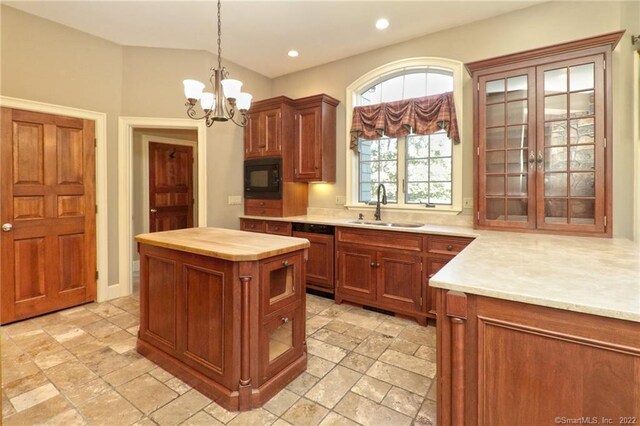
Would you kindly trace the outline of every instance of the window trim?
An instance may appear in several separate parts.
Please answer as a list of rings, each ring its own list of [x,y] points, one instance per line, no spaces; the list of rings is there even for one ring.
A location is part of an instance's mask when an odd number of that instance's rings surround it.
[[[346,116],[346,201],[345,208],[350,209],[373,209],[374,207],[358,202],[358,157],[350,148],[348,143],[351,139],[350,131],[352,122],[353,107],[357,105],[357,99],[359,92],[384,80],[414,70],[418,71],[430,68],[444,68],[452,71],[453,75],[454,97],[459,128],[461,143],[453,144],[452,155],[452,202],[450,206],[441,205],[431,208],[426,208],[422,205],[399,204],[395,205],[384,205],[383,209],[398,211],[419,211],[429,213],[458,213],[462,211],[463,164],[462,151],[462,144],[464,140],[463,121],[463,63],[455,60],[435,57],[415,57],[392,62],[369,71],[349,85],[346,90],[345,104]],[[404,161],[404,155],[399,156],[398,161]],[[404,163],[398,167],[406,167]]]

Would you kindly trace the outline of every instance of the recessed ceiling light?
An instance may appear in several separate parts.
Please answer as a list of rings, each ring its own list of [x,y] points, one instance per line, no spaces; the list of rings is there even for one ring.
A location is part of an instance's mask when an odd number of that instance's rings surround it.
[[[375,25],[377,29],[382,30],[386,29],[389,25],[389,21],[385,18],[381,18],[377,20]]]
[[[291,50],[288,52],[288,56],[291,57],[297,57],[299,56],[299,52],[295,50]]]

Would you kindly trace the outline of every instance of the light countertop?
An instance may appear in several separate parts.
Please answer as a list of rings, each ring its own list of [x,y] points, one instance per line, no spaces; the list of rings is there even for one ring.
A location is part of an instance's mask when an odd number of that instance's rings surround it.
[[[291,252],[309,247],[309,241],[305,239],[264,234],[218,228],[190,228],[178,230],[136,235],[135,240],[140,243],[192,253],[233,261],[253,261]]]
[[[640,245],[626,239],[564,236],[540,234],[475,230],[464,226],[425,225],[418,228],[392,228],[351,223],[354,219],[336,218],[324,216],[301,216],[281,218],[242,216],[247,219],[270,220],[290,222],[313,223],[390,231],[470,237],[476,239],[429,280],[429,284],[434,287],[455,290],[467,293],[614,318],[640,322]]]
[[[456,236],[474,238],[479,235],[478,231],[470,227],[425,224],[417,228],[397,227],[393,227],[374,225],[369,225],[361,223],[353,223],[360,222],[353,218],[340,218],[325,216],[308,215],[302,216],[278,217],[273,217],[251,216],[244,215],[239,217],[245,219],[275,221],[287,222],[323,224],[328,225],[385,231],[400,232],[408,232],[426,234]],[[407,222],[400,220],[395,220],[392,222]],[[369,222],[373,222],[373,220],[365,220]]]

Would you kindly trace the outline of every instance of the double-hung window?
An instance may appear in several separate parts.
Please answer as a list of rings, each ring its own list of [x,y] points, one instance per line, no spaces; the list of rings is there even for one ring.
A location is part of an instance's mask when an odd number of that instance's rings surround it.
[[[445,211],[461,211],[461,145],[450,140],[445,129],[426,135],[410,134],[398,137],[390,137],[383,134],[377,139],[358,139],[357,150],[349,150],[347,157],[347,183],[348,207],[360,207],[376,200],[378,187],[383,184],[386,190],[388,204],[385,208],[430,210]],[[426,58],[422,60],[400,61],[368,74],[350,86],[346,97],[353,102],[346,115],[352,114],[353,107],[379,104],[453,92],[460,124],[462,88],[461,76],[463,68],[459,62],[437,60]]]

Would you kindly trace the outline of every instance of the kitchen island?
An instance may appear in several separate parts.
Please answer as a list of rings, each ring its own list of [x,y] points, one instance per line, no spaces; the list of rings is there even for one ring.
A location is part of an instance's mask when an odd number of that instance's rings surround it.
[[[604,424],[640,424],[640,247],[628,240],[479,231],[477,239],[431,278],[430,285],[436,288],[437,319],[438,425],[546,425],[579,423]]]
[[[305,239],[267,235],[217,228],[192,228],[136,236],[140,255],[140,326],[137,351],[229,410],[244,411],[261,406],[306,369],[304,271],[309,243]]]

